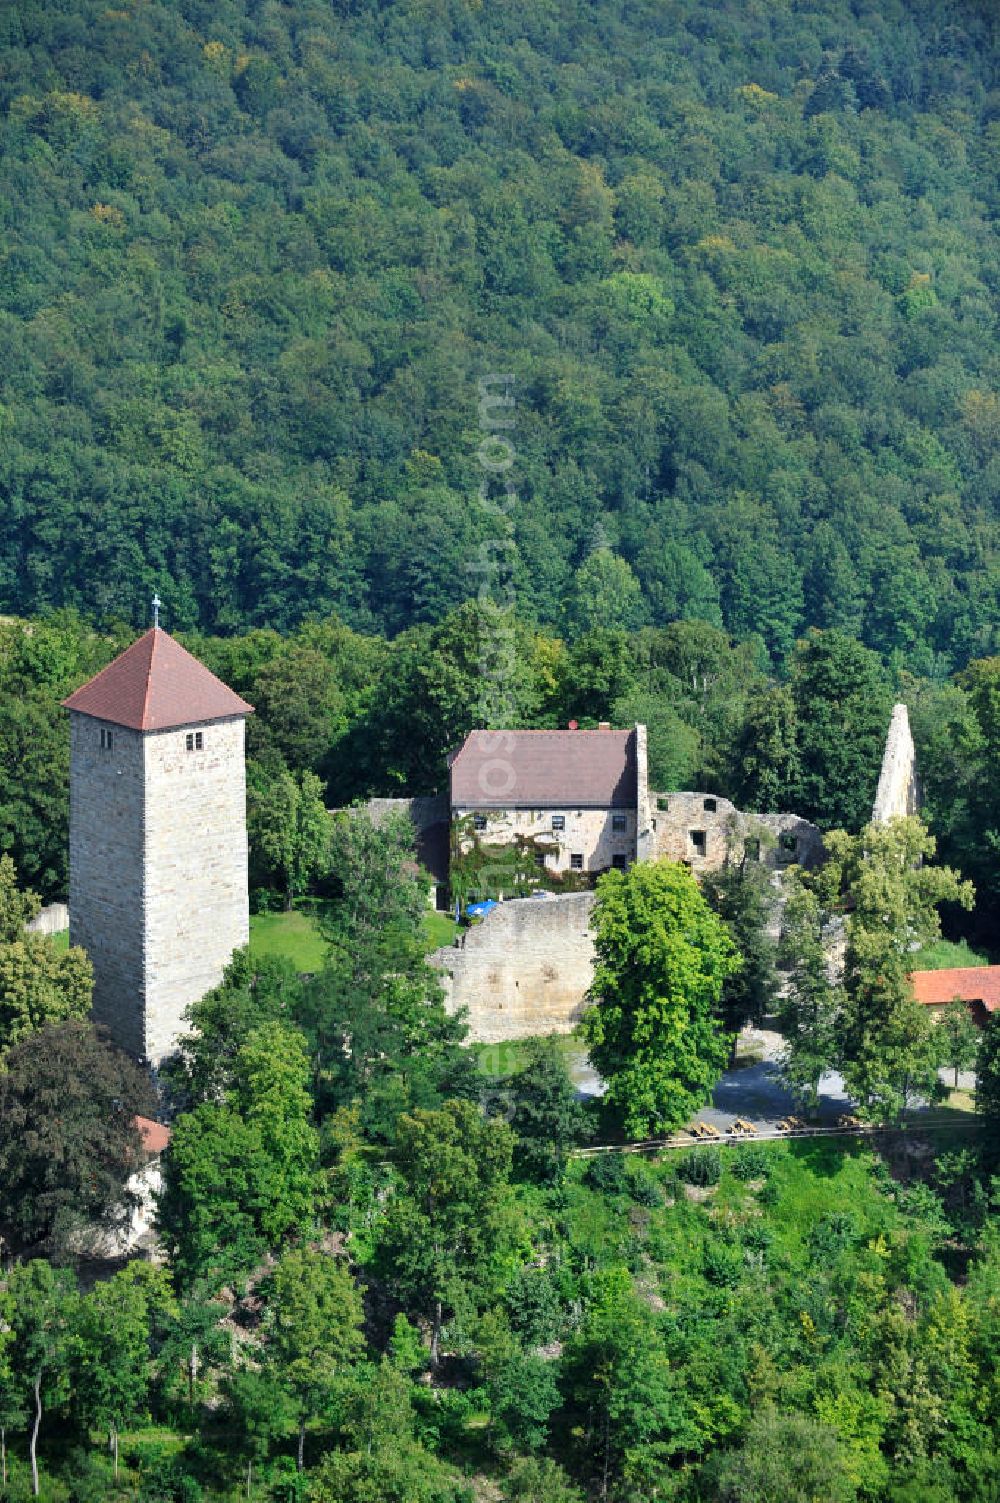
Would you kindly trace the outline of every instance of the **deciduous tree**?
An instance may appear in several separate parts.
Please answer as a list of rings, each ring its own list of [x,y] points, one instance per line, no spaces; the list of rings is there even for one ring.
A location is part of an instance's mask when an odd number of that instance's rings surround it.
[[[45,1238],[52,1252],[63,1253],[81,1231],[93,1223],[114,1232],[128,1225],[136,1200],[125,1184],[142,1163],[141,1140],[134,1117],[154,1109],[153,1093],[147,1074],[105,1041],[91,1025],[79,1022],[48,1025],[9,1051],[0,1080],[0,1217],[19,1240],[28,1244]]]
[[[10,1366],[29,1424],[29,1452],[34,1496],[40,1493],[37,1447],[44,1412],[63,1402],[69,1395],[70,1339],[77,1302],[74,1280],[68,1270],[58,1270],[38,1259],[13,1267],[4,1277],[0,1299],[6,1324],[11,1331]]]
[[[721,919],[711,910],[690,870],[679,863],[663,861],[633,866],[628,872],[612,871],[601,878],[593,918],[597,963],[590,995],[592,1004],[581,1021],[593,1063],[607,1082],[607,1101],[622,1113],[627,1133],[637,1137],[679,1126],[705,1101],[728,1061],[729,1044],[716,1013],[725,981],[739,969],[740,957]]]
[[[948,1006],[938,1024],[938,1034],[942,1062],[954,1071],[954,1088],[958,1088],[960,1071],[973,1068],[976,1060],[980,1031],[970,1016],[966,1004],[959,1001]]]
[[[360,1292],[344,1262],[320,1251],[303,1247],[286,1250],[271,1277],[265,1322],[266,1363],[276,1382],[289,1392],[297,1423],[297,1467],[303,1468],[306,1427],[332,1400],[339,1380],[343,1380],[364,1349],[363,1327],[364,1311]]]
[[[327,871],[332,834],[330,817],[325,806],[322,781],[315,773],[307,770],[294,773],[273,755],[264,762],[249,762],[247,772],[247,830],[255,876],[277,882],[284,895],[286,909],[290,910],[295,899],[308,891],[310,884]]]
[[[787,986],[778,1004],[785,1046],[782,1073],[798,1102],[808,1111],[817,1108],[821,1076],[835,1067],[840,1058],[842,1020],[846,1000],[842,986],[835,980],[831,952],[835,937],[835,915],[824,905],[821,895],[793,874],[787,876],[788,894],[782,918],[780,956],[787,973]]]
[[[471,1287],[488,1280],[491,1257],[499,1254],[506,1239],[507,1184],[512,1161],[513,1135],[505,1123],[485,1118],[475,1104],[455,1099],[436,1111],[417,1110],[401,1117],[396,1130],[395,1163],[401,1180],[382,1229],[380,1256],[385,1273],[408,1307],[429,1322],[431,1363],[437,1365],[443,1321],[459,1307]]]
[[[917,817],[891,819],[886,825],[868,825],[854,838],[837,830],[826,837],[828,860],[818,879],[827,892],[836,892],[848,916],[844,979],[847,1001],[841,1045],[845,1083],[864,1111],[875,1117],[897,1116],[913,1094],[932,1098],[937,1092],[939,1047],[933,1037],[934,1025],[926,1009],[914,1001],[909,977],[914,945],[933,942],[940,935],[939,904],[948,901],[971,907],[973,890],[954,870],[931,863],[937,844]]]
[[[275,1022],[253,1029],[233,1061],[233,1084],[221,1103],[205,1102],[176,1119],[170,1144],[164,1156],[164,1184],[159,1198],[158,1222],[182,1284],[189,1285],[201,1275],[218,1285],[226,1278],[247,1271],[266,1249],[279,1245],[288,1235],[308,1231],[316,1216],[318,1188],[318,1138],[311,1121],[312,1103],[307,1087],[309,1069],[304,1040],[299,1032]]]

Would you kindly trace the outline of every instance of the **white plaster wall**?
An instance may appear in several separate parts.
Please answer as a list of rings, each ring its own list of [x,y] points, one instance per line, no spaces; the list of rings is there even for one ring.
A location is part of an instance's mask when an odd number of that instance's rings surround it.
[[[571,855],[578,852],[583,858],[582,871],[600,871],[612,866],[614,855],[624,856],[630,863],[636,858],[636,814],[634,810],[580,809],[568,807],[558,810],[500,810],[480,811],[458,808],[452,811],[455,819],[474,818],[476,814],[485,814],[487,826],[477,837],[485,844],[509,844],[518,836],[531,839],[547,848],[546,869],[558,873],[571,871]],[[552,827],[553,815],[561,815],[565,821],[565,829],[559,832]],[[620,832],[613,830],[613,820],[618,814],[625,818],[625,830]],[[472,837],[462,841],[464,851],[472,848]]]
[[[69,927],[69,914],[68,905],[64,903],[52,903],[43,907],[35,918],[26,925],[27,931],[48,936],[63,932]]]

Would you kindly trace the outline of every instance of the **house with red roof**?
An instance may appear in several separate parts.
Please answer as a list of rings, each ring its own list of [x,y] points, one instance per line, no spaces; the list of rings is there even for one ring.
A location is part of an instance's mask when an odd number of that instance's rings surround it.
[[[519,845],[532,853],[539,872],[561,877],[568,873],[594,874],[610,868],[625,868],[638,859],[649,824],[645,726],[615,731],[606,723],[595,730],[473,730],[449,760],[451,814],[454,843],[459,852],[468,852],[477,842],[491,847]]]
[[[974,1021],[982,1026],[990,1014],[1000,1011],[1000,965],[993,966],[952,968],[926,971],[914,971],[910,977],[916,1002],[938,1010],[956,1002],[965,1002]]]

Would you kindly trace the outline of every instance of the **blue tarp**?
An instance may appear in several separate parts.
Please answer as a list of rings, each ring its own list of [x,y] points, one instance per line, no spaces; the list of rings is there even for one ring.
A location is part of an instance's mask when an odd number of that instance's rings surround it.
[[[498,905],[496,901],[487,899],[467,905],[465,912],[467,918],[482,917]]]

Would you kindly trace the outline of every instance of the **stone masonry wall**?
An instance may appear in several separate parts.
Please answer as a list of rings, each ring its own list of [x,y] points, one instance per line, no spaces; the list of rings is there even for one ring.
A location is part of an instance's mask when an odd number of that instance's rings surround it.
[[[244,719],[240,716],[145,735],[145,920],[146,924],[145,1055],[155,1064],[168,1054],[183,1026],[181,1019],[187,1006],[217,984],[235,949],[248,943],[249,929],[244,744]],[[204,743],[202,751],[186,751],[185,736],[200,729]]]
[[[138,1058],[146,1052],[143,1013],[145,896],[142,834],[145,803],[143,740],[141,733],[112,726],[80,713],[71,713],[70,844],[70,942],[87,950],[94,968],[93,1020],[109,1028],[116,1043]],[[101,727],[113,733],[113,748],[101,750]]]
[[[589,923],[595,896],[590,892],[539,899],[524,898],[501,903],[479,924],[466,931],[458,945],[434,951],[429,962],[442,971],[449,1012],[467,1008],[471,1041],[488,1043],[540,1034],[570,1031],[581,1014],[593,975],[594,953]]]
[[[920,807],[920,790],[916,770],[915,750],[905,704],[899,703],[893,708],[872,815],[872,823],[885,823],[892,817],[917,814]]]
[[[651,794],[652,847],[650,859],[669,859],[688,862],[694,871],[715,870],[729,859],[742,860],[748,841],[754,843],[760,861],[773,870],[780,870],[794,863],[809,867],[822,860],[822,833],[811,823],[792,814],[757,814],[740,812],[728,799],[703,793],[681,792],[667,795]]]
[[[600,871],[612,866],[614,855],[624,856],[631,863],[636,857],[636,815],[634,810],[590,809],[579,810],[568,807],[564,810],[528,810],[524,809],[473,811],[457,808],[453,811],[455,818],[472,818],[477,813],[484,814],[487,821],[486,829],[478,833],[484,843],[503,845],[512,843],[516,836],[533,840],[546,849],[546,868],[552,872],[569,872],[572,868],[571,856],[578,853],[583,859],[582,871]],[[552,824],[554,813],[563,817],[565,827],[562,831],[553,830]],[[623,816],[626,828],[621,832],[613,829],[615,816]],[[471,838],[463,842],[467,850],[471,847]]]
[[[449,817],[449,800],[447,793],[429,796],[401,797],[376,797],[369,799],[362,807],[377,828],[392,814],[405,814],[410,820],[418,834],[422,831],[436,824],[447,821]]]
[[[515,899],[498,905],[481,923],[465,932],[458,946],[436,951],[430,961],[445,973],[446,1002],[451,1011],[467,1008],[472,1041],[490,1043],[548,1032],[569,1032],[582,1013],[593,976],[593,940],[588,925],[596,895],[589,892],[541,899]],[[794,815],[745,815],[727,800],[696,792],[667,795],[667,809],[658,807],[665,799],[650,794],[650,835],[643,843],[649,860],[665,858],[687,861],[695,872],[716,869],[728,858],[743,858],[745,840],[759,841],[760,861],[776,874],[795,862],[810,867],[822,858],[822,836],[816,827]],[[486,839],[509,838],[511,830],[538,836],[550,830],[551,811],[544,811],[537,819],[527,810],[526,821],[516,825],[509,815],[491,816]],[[704,855],[696,849],[691,837],[692,829],[706,833]],[[628,838],[634,852],[636,819],[630,810]],[[568,848],[571,835],[570,810],[566,811],[567,832],[560,837]]]
[[[35,918],[26,925],[27,931],[49,936],[65,931],[69,925],[69,915],[68,904],[56,902],[44,906]]]
[[[95,973],[93,1016],[129,1054],[158,1063],[173,1047],[185,1008],[217,983],[235,948],[247,943],[249,933],[242,717],[161,732],[138,733],[77,713],[71,714],[70,939],[89,953]],[[186,752],[185,734],[201,729],[204,750]],[[101,728],[112,733],[113,747],[101,748]]]

